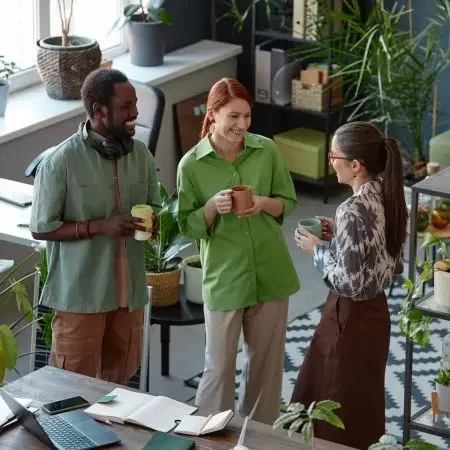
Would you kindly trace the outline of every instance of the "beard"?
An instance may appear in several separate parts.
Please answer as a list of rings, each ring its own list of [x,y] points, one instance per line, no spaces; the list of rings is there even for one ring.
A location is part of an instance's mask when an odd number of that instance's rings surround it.
[[[129,143],[132,139],[135,133],[135,129],[131,132],[128,131],[125,125],[125,122],[120,125],[118,125],[110,109],[108,109],[107,118],[109,123],[105,127],[108,132],[116,141],[125,143]]]

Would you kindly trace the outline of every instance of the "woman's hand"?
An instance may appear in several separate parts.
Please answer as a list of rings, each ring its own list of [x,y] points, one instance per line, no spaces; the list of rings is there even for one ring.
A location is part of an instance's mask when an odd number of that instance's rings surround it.
[[[232,209],[232,201],[231,196],[232,190],[230,189],[220,191],[216,194],[209,200],[214,206],[218,214],[229,214]]]
[[[333,233],[334,227],[334,220],[331,218],[323,216],[315,216],[315,218],[321,221],[322,229],[322,240],[329,241],[331,241]]]
[[[253,206],[247,209],[242,213],[238,215],[238,219],[245,218],[253,216],[258,215],[263,211],[264,207],[267,197],[253,195]]]
[[[294,235],[297,246],[309,253],[312,253],[315,247],[320,243],[320,239],[315,236],[305,229],[303,228],[301,229],[297,228]]]

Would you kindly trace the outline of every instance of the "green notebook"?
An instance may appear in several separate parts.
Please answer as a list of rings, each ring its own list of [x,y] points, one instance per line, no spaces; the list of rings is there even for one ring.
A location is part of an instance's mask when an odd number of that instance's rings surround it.
[[[170,435],[165,433],[156,431],[148,442],[142,450],[188,450],[195,448],[195,442],[189,439],[184,438]]]

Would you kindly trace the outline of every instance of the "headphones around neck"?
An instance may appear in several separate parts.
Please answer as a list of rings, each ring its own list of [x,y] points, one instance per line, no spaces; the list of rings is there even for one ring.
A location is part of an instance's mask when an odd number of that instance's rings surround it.
[[[116,160],[123,156],[128,154],[133,150],[134,142],[133,138],[119,142],[115,142],[102,137],[102,141],[100,142],[91,135],[90,130],[90,123],[88,119],[84,124],[82,134],[83,140],[99,153],[102,157],[108,160]]]

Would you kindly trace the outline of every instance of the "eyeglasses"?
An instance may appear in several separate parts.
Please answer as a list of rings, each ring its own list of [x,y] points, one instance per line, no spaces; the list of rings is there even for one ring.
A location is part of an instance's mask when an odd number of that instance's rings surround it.
[[[331,152],[329,152],[328,155],[328,159],[330,164],[331,164],[335,161],[333,160],[342,160],[353,161],[356,159],[352,158],[336,156]],[[356,161],[359,161],[361,165],[365,166],[366,165],[363,161],[359,160]]]
[[[329,152],[328,155],[329,162],[331,163],[338,159],[343,160],[353,161],[353,158],[351,158],[335,156],[333,153]]]

